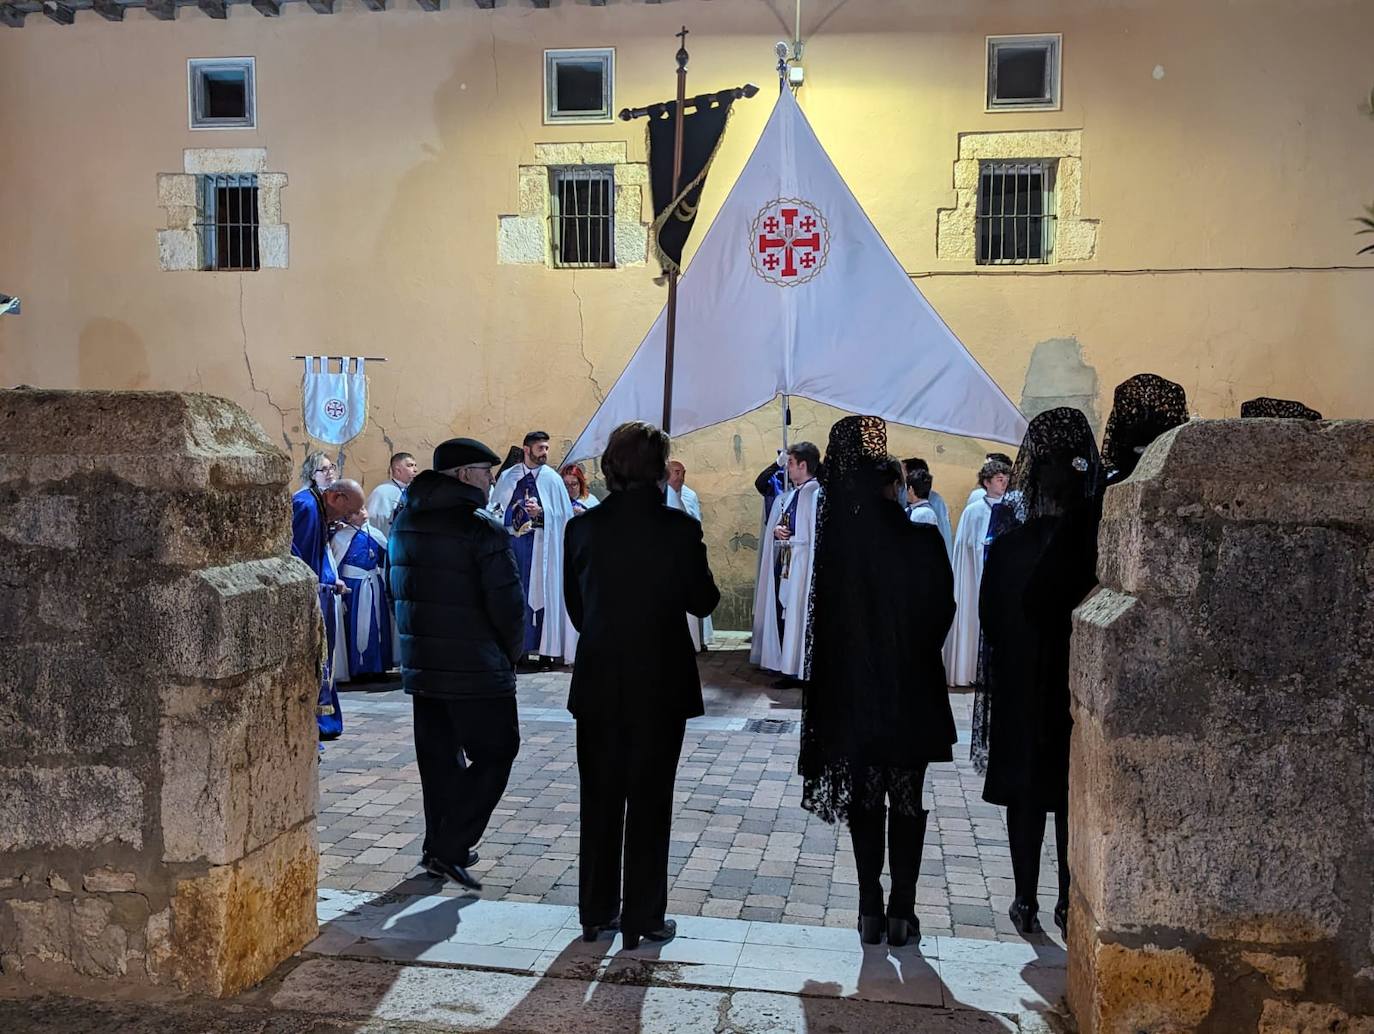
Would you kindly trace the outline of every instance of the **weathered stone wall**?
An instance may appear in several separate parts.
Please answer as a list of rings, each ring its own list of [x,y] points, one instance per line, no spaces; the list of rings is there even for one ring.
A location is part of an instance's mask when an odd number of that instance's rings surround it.
[[[69,987],[103,979],[170,984],[209,994],[229,994],[261,978],[314,934],[316,761],[314,713],[319,626],[311,572],[289,555],[288,459],[238,405],[201,394],[0,390],[0,753],[0,986]]]
[[[1079,609],[1074,623],[1071,800],[1070,1004],[1086,1034],[1161,1034],[1165,1032],[1374,1032],[1374,607],[1374,422],[1208,421],[1190,423],[1166,435],[1146,453],[1134,478],[1108,492],[1101,536],[1100,591]]]

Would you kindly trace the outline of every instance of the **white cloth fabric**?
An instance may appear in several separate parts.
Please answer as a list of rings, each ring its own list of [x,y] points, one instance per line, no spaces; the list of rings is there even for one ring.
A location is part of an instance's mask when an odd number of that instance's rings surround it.
[[[985,551],[984,546],[993,504],[999,500],[989,501],[985,493],[979,498],[970,497],[970,502],[961,516],[955,540],[953,565],[954,589],[957,611],[944,647],[944,661],[949,684],[955,686],[970,686],[976,679],[980,631],[979,610],[979,591],[984,568]]]
[[[684,484],[680,492],[668,485],[666,493],[667,505],[685,512],[702,524],[702,517],[699,499],[694,490]],[[709,616],[701,619],[689,614],[687,620],[694,647],[698,652],[713,639],[713,625]]]
[[[937,514],[927,501],[919,501],[908,508],[908,515],[910,522],[918,524],[928,524],[939,528],[939,522]]]
[[[345,444],[361,433],[365,426],[367,413],[367,383],[364,357],[339,357],[340,371],[335,373],[330,370],[331,357],[306,356],[302,386],[303,414],[307,432],[318,441],[335,445]]]
[[[368,515],[368,523],[381,534],[383,545],[389,537],[390,528],[396,512],[400,505],[403,489],[393,480],[389,478],[376,487],[368,497],[365,504]]]
[[[812,480],[801,487],[789,489],[775,500],[760,548],[760,564],[755,596],[751,663],[797,678],[806,678],[806,639],[813,568],[816,520],[821,490],[819,482]],[[779,579],[775,575],[775,559],[782,544],[773,535],[794,496],[798,497],[795,525],[790,541],[791,556],[787,578]],[[775,601],[781,601],[785,626],[780,638]]]
[[[575,659],[577,645],[580,638],[580,634],[573,625],[570,618],[566,613],[565,607],[564,622],[564,651],[563,655],[565,664],[572,664]],[[599,500],[593,495],[589,493],[587,497],[578,501],[587,511],[599,505]]]
[[[936,524],[944,540],[947,553],[952,559],[953,553],[953,531],[950,520],[948,506],[938,492],[931,490],[928,500],[929,504],[936,517]]]
[[[541,656],[562,659],[564,654],[566,608],[563,591],[563,553],[565,528],[574,513],[566,487],[558,473],[547,464],[535,469],[536,485],[544,515],[544,527],[534,531],[533,558],[527,604],[533,610],[544,610],[539,652]],[[491,511],[502,520],[517,485],[531,471],[521,462],[508,469],[498,480],[492,492]]]
[[[783,90],[751,156],[685,272],[678,292],[672,430],[677,436],[751,412],[786,392],[852,412],[876,415],[901,424],[992,441],[1019,444],[1028,424],[1016,406],[976,361],[922,295],[841,178],[789,90]],[[600,455],[612,430],[622,422],[661,413],[667,311],[661,313],[595,415],[569,452],[569,460]]]
[[[354,567],[343,562],[349,548],[359,529],[345,525],[330,538],[329,546],[339,578],[361,580],[358,595],[350,600],[348,607],[336,607],[340,614],[339,636],[343,637],[344,610],[355,615],[354,642],[361,644],[369,644],[374,616],[380,608],[388,606],[385,585],[386,573],[381,565],[369,570]],[[366,532],[384,551],[388,540],[368,521],[364,526]],[[346,644],[342,652],[343,669],[336,668],[336,681],[340,681],[337,671],[342,670],[344,680],[352,678],[348,666],[348,654]],[[336,638],[335,663],[339,664],[340,654]]]

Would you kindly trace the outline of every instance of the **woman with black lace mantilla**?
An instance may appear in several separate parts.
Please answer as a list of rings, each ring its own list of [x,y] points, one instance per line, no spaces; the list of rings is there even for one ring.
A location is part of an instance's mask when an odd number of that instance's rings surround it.
[[[1040,934],[1037,893],[1041,852],[1048,812],[1055,815],[1059,892],[1054,917],[1061,930],[1066,928],[1069,890],[1067,808],[1070,734],[1069,669],[1072,612],[1096,586],[1097,535],[1105,473],[1087,418],[1078,410],[1065,407],[1043,412],[1031,421],[1020,449],[1004,505],[1011,513],[1011,526],[995,538],[989,548],[980,594],[980,616],[986,649],[987,690],[991,701],[990,743],[983,800],[1005,807],[1016,895],[1008,914],[1021,934]]]
[[[930,761],[951,761],[956,734],[947,691],[941,649],[954,615],[953,579],[944,541],[935,525],[913,524],[888,491],[886,426],[879,417],[848,417],[833,426],[821,475],[825,487],[818,517],[808,662],[810,680],[804,698],[800,770],[804,780],[803,806],[828,822],[847,821],[855,852],[860,894],[858,927],[865,942],[901,945],[920,933],[915,913],[915,893],[928,814],[921,804],[925,770]],[[884,908],[881,874],[886,852],[892,879],[891,894]],[[904,593],[891,593],[893,578],[901,579]]]

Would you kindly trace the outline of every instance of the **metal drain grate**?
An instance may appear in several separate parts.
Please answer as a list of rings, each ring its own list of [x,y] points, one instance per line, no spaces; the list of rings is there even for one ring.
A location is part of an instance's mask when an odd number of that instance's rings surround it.
[[[798,731],[799,723],[791,720],[771,719],[750,719],[745,723],[745,732],[768,734],[790,734]]]

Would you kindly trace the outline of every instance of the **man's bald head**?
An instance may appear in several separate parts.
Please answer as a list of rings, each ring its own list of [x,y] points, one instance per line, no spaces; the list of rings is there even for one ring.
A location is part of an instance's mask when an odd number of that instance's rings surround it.
[[[676,460],[670,460],[667,465],[668,485],[676,490],[680,492],[685,482],[686,469],[684,464]]]
[[[365,498],[362,486],[357,481],[350,479],[340,479],[323,490],[323,494],[327,520],[340,520],[355,512],[364,505]]]

